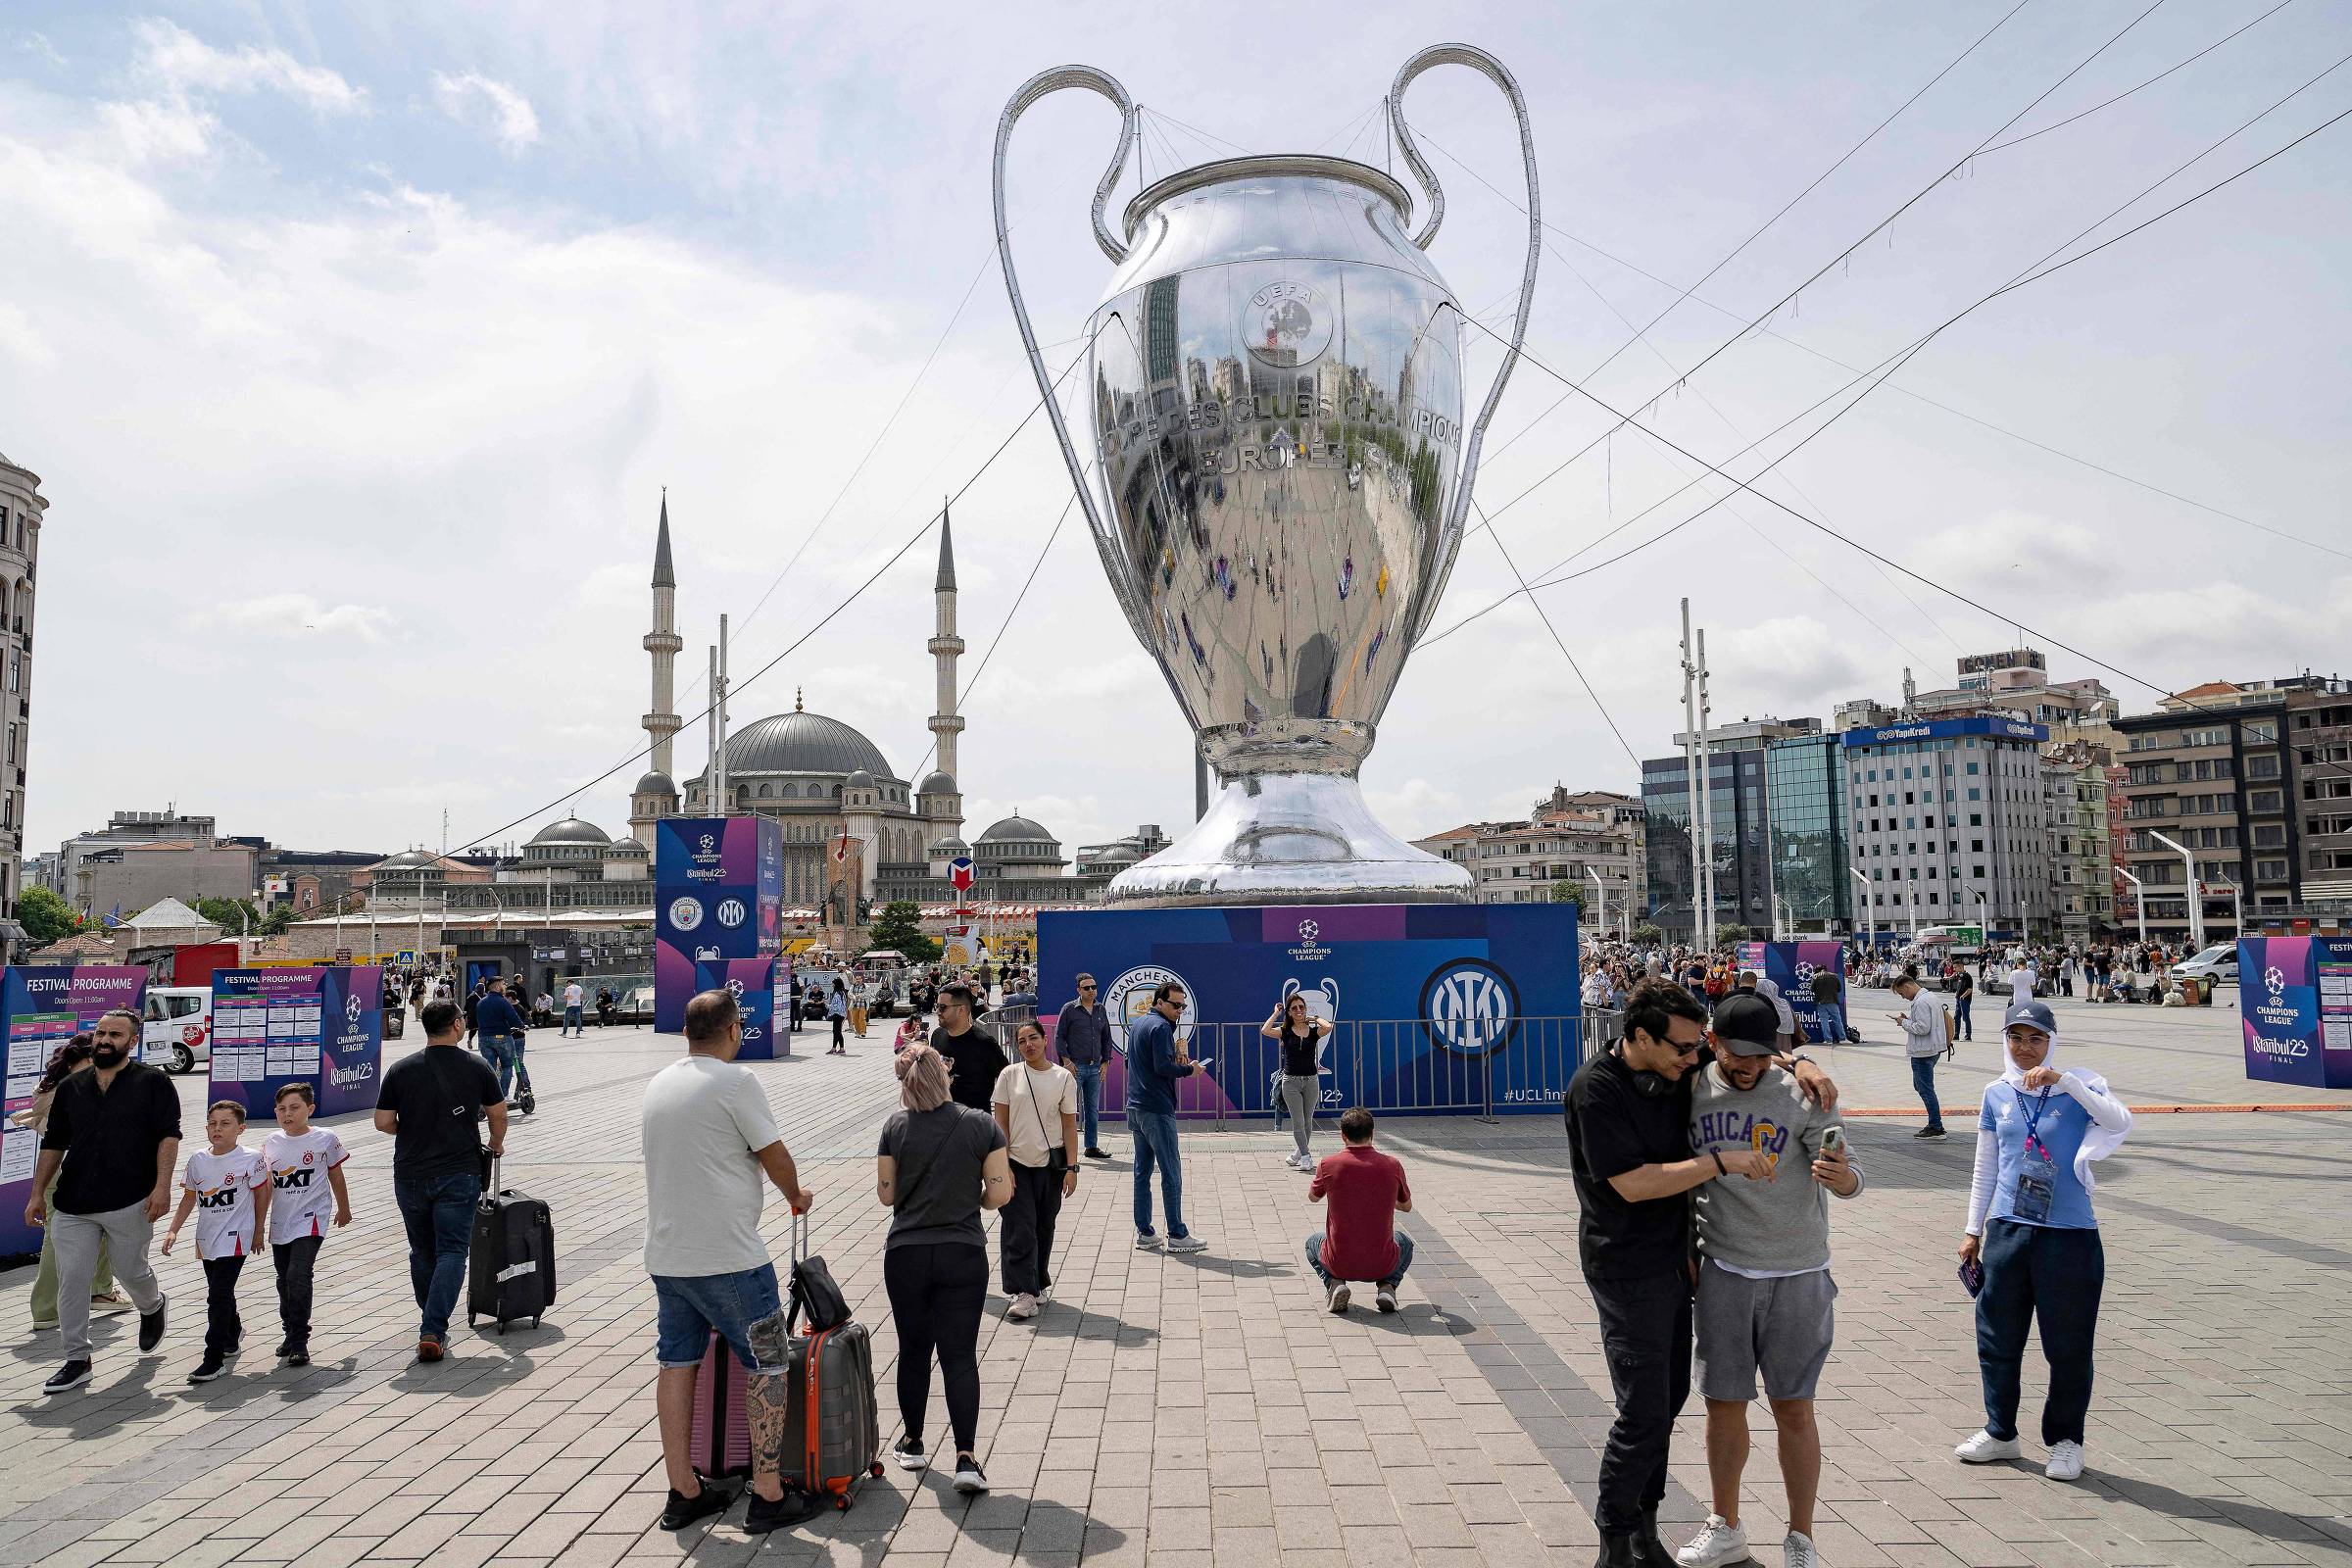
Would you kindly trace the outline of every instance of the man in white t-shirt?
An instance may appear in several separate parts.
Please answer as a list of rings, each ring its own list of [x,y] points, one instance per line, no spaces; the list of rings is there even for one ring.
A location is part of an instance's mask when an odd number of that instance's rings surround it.
[[[1075,1075],[1050,1058],[1044,1027],[1032,1018],[1016,1025],[1016,1043],[1021,1059],[1001,1070],[992,1089],[992,1110],[1004,1136],[1015,1192],[1001,1213],[1002,1279],[1008,1298],[1007,1319],[1024,1320],[1037,1316],[1040,1298],[1051,1289],[1050,1266],[1055,1223],[1063,1198],[1075,1194],[1078,1156],[1078,1088]]]
[[[789,1397],[785,1377],[787,1330],[777,1277],[760,1230],[765,1176],[799,1212],[810,1204],[757,1077],[734,1060],[742,1045],[742,1018],[733,993],[715,988],[691,999],[684,1016],[688,1054],[656,1074],[644,1096],[641,1132],[647,1190],[645,1263],[657,1292],[658,1420],[669,1489],[662,1527],[675,1531],[728,1507],[734,1492],[696,1470],[689,1452],[697,1376],[714,1332],[747,1371],[754,1494],[745,1529],[762,1534],[803,1517],[787,1500],[780,1474]]]
[[[563,993],[564,1012],[563,1026],[558,1038],[563,1038],[567,1033],[575,1037],[584,1038],[583,1010],[585,999],[584,987],[576,978],[566,983]]]
[[[2021,954],[2006,978],[2011,992],[2011,1007],[2034,1000],[2034,993],[2037,978],[2037,973],[2031,963]]]

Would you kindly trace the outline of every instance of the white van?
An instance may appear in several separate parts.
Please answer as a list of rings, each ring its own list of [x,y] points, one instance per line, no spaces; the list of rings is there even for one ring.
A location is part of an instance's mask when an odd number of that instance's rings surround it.
[[[201,1062],[209,1062],[212,1019],[212,992],[206,987],[150,987],[146,993],[142,1045],[142,1060],[176,1074],[188,1074]]]

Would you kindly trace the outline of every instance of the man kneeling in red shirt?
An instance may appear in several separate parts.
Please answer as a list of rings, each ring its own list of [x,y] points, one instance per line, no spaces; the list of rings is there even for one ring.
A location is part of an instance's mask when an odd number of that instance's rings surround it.
[[[1346,1313],[1350,1300],[1349,1281],[1376,1282],[1376,1302],[1381,1313],[1396,1311],[1396,1290],[1413,1258],[1412,1238],[1393,1229],[1396,1213],[1413,1208],[1401,1162],[1372,1148],[1375,1117],[1361,1105],[1345,1112],[1338,1123],[1346,1147],[1318,1162],[1308,1193],[1309,1202],[1330,1198],[1328,1229],[1308,1236],[1305,1245],[1306,1259],[1327,1290],[1327,1308],[1334,1313]]]

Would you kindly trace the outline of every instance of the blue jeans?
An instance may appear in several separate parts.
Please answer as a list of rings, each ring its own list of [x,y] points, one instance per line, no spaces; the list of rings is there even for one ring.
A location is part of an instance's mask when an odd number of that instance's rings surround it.
[[[477,1049],[485,1062],[491,1066],[498,1077],[502,1102],[511,1097],[515,1057],[511,1037],[482,1035],[477,1038]]]
[[[1835,1046],[1846,1044],[1846,1029],[1840,1006],[1834,1003],[1817,1003],[1815,1006],[1816,1028],[1815,1043]]]
[[[1134,1220],[1139,1235],[1152,1235],[1153,1222],[1151,1182],[1155,1164],[1158,1169],[1162,1203],[1166,1211],[1170,1239],[1183,1239],[1190,1235],[1181,1218],[1182,1178],[1176,1118],[1173,1113],[1141,1111],[1130,1105],[1127,1112],[1128,1126],[1135,1139],[1134,1193]]]
[[[1413,1257],[1414,1246],[1412,1238],[1401,1232],[1394,1232],[1398,1257],[1396,1267],[1392,1274],[1376,1282],[1379,1288],[1394,1291],[1409,1268]],[[1320,1257],[1326,1239],[1326,1232],[1317,1231],[1306,1238],[1305,1254],[1311,1268],[1327,1289],[1339,1281],[1325,1266]]]
[[[1915,1055],[1910,1058],[1913,1085],[1925,1104],[1929,1129],[1939,1131],[1943,1128],[1934,1075],[1936,1061],[1940,1053],[1925,1055]]]
[[[1089,1064],[1073,1064],[1070,1069],[1076,1079],[1079,1091],[1082,1137],[1082,1150],[1100,1149],[1099,1134],[1102,1069],[1101,1062]]]
[[[482,1190],[479,1177],[471,1173],[455,1173],[417,1179],[395,1175],[395,1195],[409,1242],[412,1288],[421,1315],[420,1336],[443,1341],[466,1272],[472,1220]]]
[[[1974,992],[1960,995],[1956,1000],[1955,1023],[1960,1038],[1973,1041],[1973,1024],[1971,1014]]]
[[[779,1374],[785,1369],[784,1315],[776,1273],[771,1262],[750,1270],[702,1276],[652,1276],[657,1296],[657,1359],[665,1368],[699,1367],[707,1355],[710,1334],[716,1332],[748,1373]],[[985,1251],[978,1252],[985,1276]]]
[[[564,1029],[576,1034],[584,1034],[583,1009],[581,1005],[574,1004],[565,1006],[564,1016]]]

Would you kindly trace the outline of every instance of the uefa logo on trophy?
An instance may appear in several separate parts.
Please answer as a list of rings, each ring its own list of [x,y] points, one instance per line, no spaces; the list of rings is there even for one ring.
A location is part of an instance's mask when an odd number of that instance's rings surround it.
[[[1460,902],[1471,896],[1468,870],[1409,846],[1372,817],[1356,778],[1407,655],[1428,625],[1459,547],[1485,432],[1517,359],[1533,295],[1540,240],[1537,172],[1524,96],[1499,60],[1466,44],[1424,49],[1399,71],[1385,101],[1396,149],[1427,194],[1427,219],[1412,233],[1413,196],[1386,172],[1346,159],[1304,154],[1236,157],[1177,171],[1140,191],[1113,231],[1104,211],[1138,137],[1138,107],[1114,77],[1087,66],[1062,66],[1024,82],[999,119],[994,170],[995,222],[1005,283],[1027,354],[1108,577],[1135,634],[1159,663],[1223,789],[1200,820],[1169,848],[1117,875],[1105,896],[1114,906]],[[1474,421],[1464,425],[1462,305],[1426,255],[1444,218],[1444,196],[1401,113],[1404,90],[1420,73],[1440,64],[1471,66],[1506,95],[1521,138],[1530,223],[1515,318],[1499,369]],[[1116,149],[1093,198],[1093,233],[1116,270],[1090,318],[1075,379],[1093,438],[1091,466],[1074,446],[1020,292],[1007,241],[1004,168],[1014,122],[1038,99],[1071,86],[1106,97],[1122,117]]]

